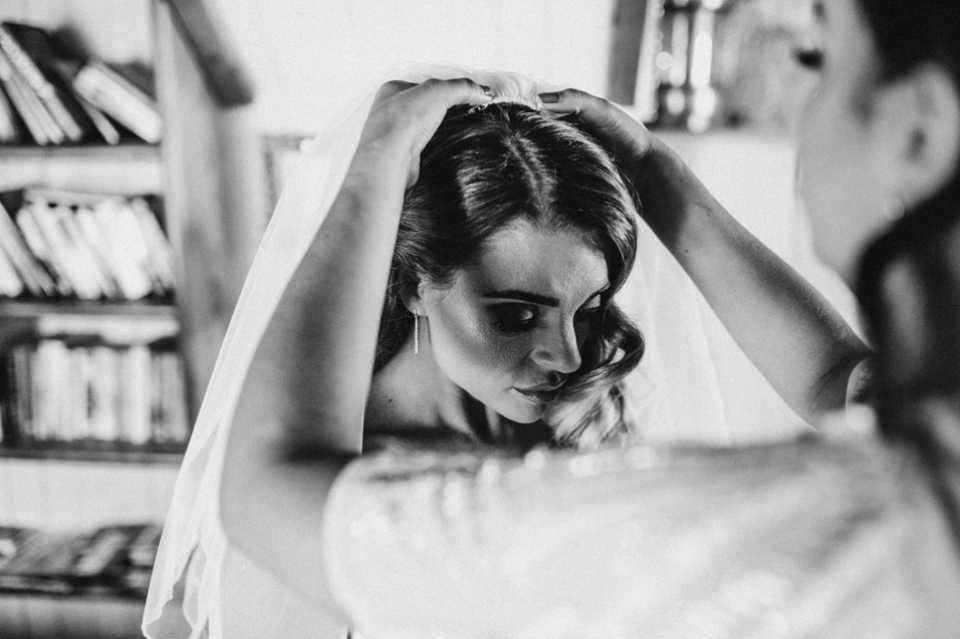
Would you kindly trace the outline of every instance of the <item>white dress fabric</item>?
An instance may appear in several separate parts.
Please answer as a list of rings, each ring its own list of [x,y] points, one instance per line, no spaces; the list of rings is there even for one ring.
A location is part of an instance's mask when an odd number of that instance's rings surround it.
[[[165,525],[143,620],[144,634],[152,639],[209,637],[213,639],[283,639],[345,637],[346,629],[334,624],[294,595],[227,542],[219,518],[219,492],[226,438],[241,387],[258,343],[286,285],[313,239],[343,180],[373,98],[373,90],[336,130],[321,135],[304,146],[298,168],[288,180],[247,278],[224,341],[183,462]],[[652,442],[696,439],[703,442],[724,443],[729,439],[718,384],[703,332],[697,290],[649,230],[642,227],[636,269],[618,299],[643,330],[648,350],[638,370],[629,378],[629,390],[641,417],[636,427],[641,440]],[[392,76],[416,80],[428,77],[473,77],[508,99],[536,99],[536,92],[553,88],[510,75],[467,72],[461,69],[429,68]]]
[[[795,443],[731,449],[636,448],[592,453],[529,452],[523,460],[388,452],[356,461],[337,479],[324,518],[328,578],[359,634],[366,638],[429,639],[581,639],[690,639],[865,638],[910,639],[958,636],[956,550],[947,535],[936,535],[938,507],[912,458],[868,440]],[[947,570],[947,578],[930,579],[932,560]]]

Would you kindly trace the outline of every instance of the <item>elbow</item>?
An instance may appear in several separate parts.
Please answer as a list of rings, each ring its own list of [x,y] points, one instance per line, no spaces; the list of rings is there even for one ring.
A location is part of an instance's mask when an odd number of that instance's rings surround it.
[[[806,405],[808,415],[807,420],[815,427],[826,415],[845,409],[850,398],[851,378],[855,370],[871,353],[865,349],[859,349],[853,352],[848,352],[837,358],[814,383]]]

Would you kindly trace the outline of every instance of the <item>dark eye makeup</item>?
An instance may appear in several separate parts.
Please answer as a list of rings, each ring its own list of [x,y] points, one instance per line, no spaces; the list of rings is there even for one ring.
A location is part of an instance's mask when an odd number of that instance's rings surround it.
[[[529,331],[539,327],[543,310],[534,305],[519,303],[500,303],[489,306],[487,310],[493,327],[502,333],[513,334]],[[600,303],[595,303],[593,306],[582,308],[575,314],[575,322],[592,322],[599,316],[602,309]]]
[[[492,305],[488,307],[492,325],[501,332],[510,334],[524,332],[537,327],[540,311],[537,307],[520,303],[502,303]]]

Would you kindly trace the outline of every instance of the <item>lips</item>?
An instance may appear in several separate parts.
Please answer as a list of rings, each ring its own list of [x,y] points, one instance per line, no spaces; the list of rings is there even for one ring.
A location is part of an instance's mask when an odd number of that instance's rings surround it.
[[[529,388],[513,388],[516,392],[526,399],[536,404],[548,404],[555,400],[559,395],[563,385],[558,386],[554,385],[540,385]]]

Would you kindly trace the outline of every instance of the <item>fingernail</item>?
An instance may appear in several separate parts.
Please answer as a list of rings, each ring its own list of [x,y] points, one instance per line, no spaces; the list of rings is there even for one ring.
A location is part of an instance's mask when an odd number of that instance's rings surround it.
[[[544,93],[538,94],[538,96],[542,102],[546,104],[555,103],[559,102],[559,94],[554,92]]]

